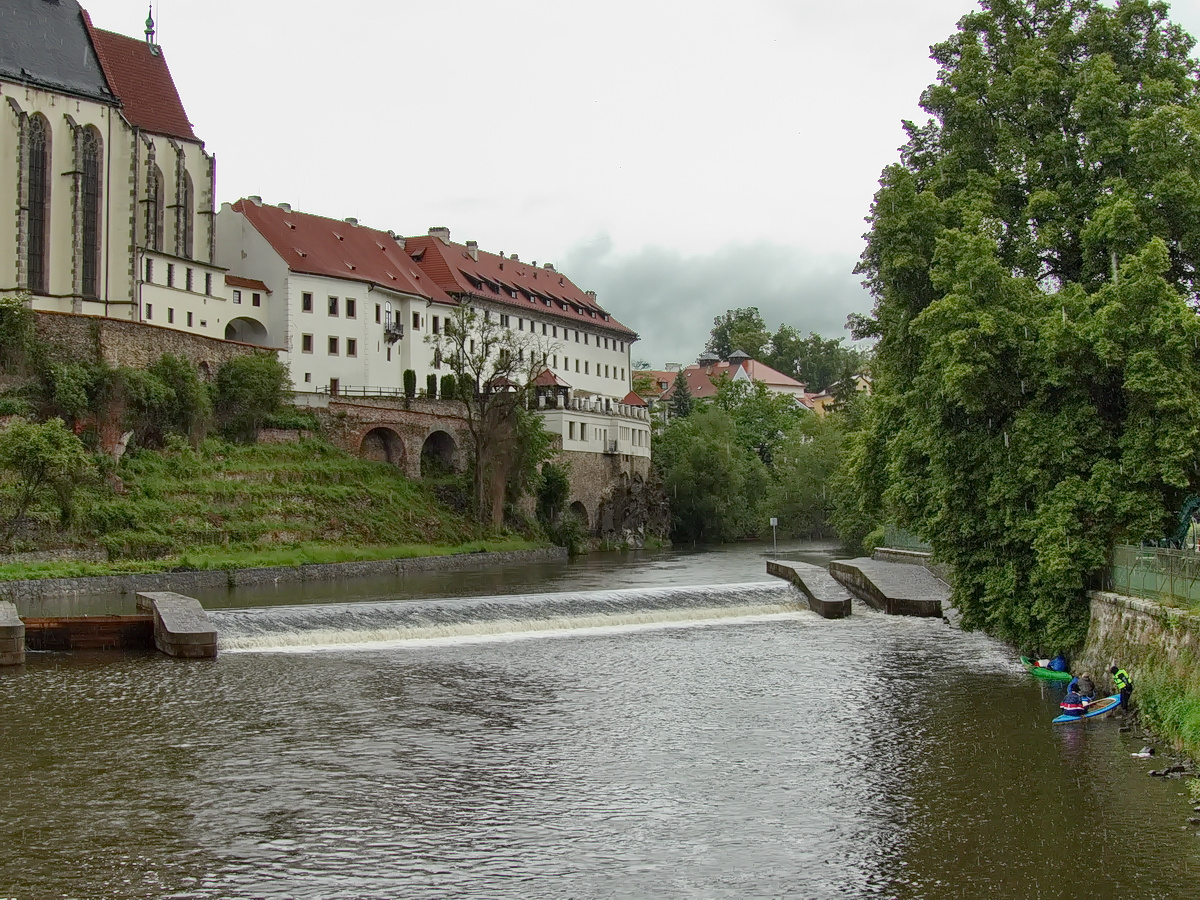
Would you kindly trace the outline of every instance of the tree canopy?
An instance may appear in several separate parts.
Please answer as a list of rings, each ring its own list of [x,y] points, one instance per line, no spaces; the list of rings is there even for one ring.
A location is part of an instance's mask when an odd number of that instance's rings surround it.
[[[714,318],[714,325],[705,349],[717,355],[723,360],[727,360],[734,351],[741,351],[756,359],[760,359],[770,339],[770,335],[757,307],[749,307],[728,310],[723,314]]]
[[[1081,642],[1088,615],[1082,591],[1088,575],[1104,564],[1115,541],[1158,537],[1195,477],[1200,400],[1199,325],[1187,302],[1196,299],[1200,227],[1200,106],[1191,38],[1166,19],[1166,4],[1127,0],[1110,9],[1093,0],[992,0],[960,21],[957,33],[932,49],[941,70],[920,101],[929,121],[908,124],[900,162],[883,170],[859,269],[877,301],[872,317],[857,321],[858,336],[877,336],[873,371],[876,396],[862,433],[851,439],[843,481],[871,494],[856,502],[919,533],[955,571],[954,594],[966,622],[1015,641],[1056,648]]]

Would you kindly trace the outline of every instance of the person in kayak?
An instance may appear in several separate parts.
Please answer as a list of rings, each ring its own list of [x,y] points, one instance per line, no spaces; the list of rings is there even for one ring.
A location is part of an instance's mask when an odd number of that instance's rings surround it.
[[[1096,688],[1089,674],[1085,673],[1077,679],[1077,688],[1078,692],[1084,699],[1089,701],[1095,697],[1096,693]]]
[[[1073,686],[1068,689],[1068,693],[1060,705],[1065,715],[1074,716],[1081,716],[1085,713],[1087,706],[1087,702],[1079,692],[1077,687]]]
[[[1133,685],[1132,679],[1124,668],[1113,665],[1110,670],[1114,686],[1120,695],[1120,710],[1127,711],[1130,697]]]
[[[1059,653],[1050,661],[1047,667],[1053,671],[1064,672],[1068,671],[1068,666],[1067,661],[1063,654]]]

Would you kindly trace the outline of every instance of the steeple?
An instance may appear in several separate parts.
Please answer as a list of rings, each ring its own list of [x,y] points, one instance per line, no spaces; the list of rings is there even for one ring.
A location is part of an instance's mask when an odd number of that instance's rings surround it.
[[[148,15],[145,24],[145,31],[146,41],[152,54],[157,55],[158,51],[157,46],[154,41],[155,33],[155,24],[153,18],[151,5],[148,9]]]

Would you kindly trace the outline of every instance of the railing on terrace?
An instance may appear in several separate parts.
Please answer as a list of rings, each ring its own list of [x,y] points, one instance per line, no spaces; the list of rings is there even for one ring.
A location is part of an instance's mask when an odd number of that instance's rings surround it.
[[[884,539],[880,545],[887,548],[920,552],[932,552],[932,546],[922,541],[916,536],[905,530],[891,525],[886,525]]]
[[[1188,550],[1118,545],[1113,550],[1110,565],[1101,571],[1093,583],[1096,588],[1118,594],[1152,600],[1171,606],[1200,610],[1200,554]]]

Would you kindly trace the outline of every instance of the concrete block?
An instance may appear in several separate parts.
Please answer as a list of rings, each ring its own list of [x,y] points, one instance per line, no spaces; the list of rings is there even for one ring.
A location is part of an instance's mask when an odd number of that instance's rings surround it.
[[[24,624],[18,615],[14,604],[6,601],[0,601],[0,666],[19,665],[25,663],[25,628]]]
[[[831,575],[858,597],[889,614],[929,617],[942,617],[942,603],[950,600],[950,590],[946,583],[921,566],[879,561],[868,558],[831,561],[829,570]]]
[[[799,562],[768,560],[766,565],[768,574],[783,578],[791,583],[805,595],[811,610],[826,618],[841,618],[851,615],[852,598],[850,593],[821,567]]]
[[[172,592],[138,592],[138,608],[150,612],[154,615],[154,638],[157,649],[170,656],[188,658],[211,658],[217,655],[218,639],[216,631],[200,603],[193,598]]]

